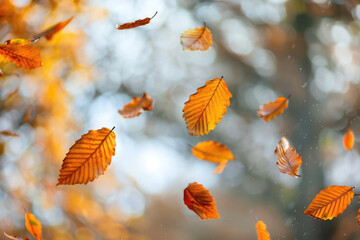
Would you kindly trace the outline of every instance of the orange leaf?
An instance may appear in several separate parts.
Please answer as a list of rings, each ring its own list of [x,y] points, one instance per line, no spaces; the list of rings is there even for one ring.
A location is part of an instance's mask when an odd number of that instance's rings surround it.
[[[36,68],[41,66],[41,58],[39,50],[33,46],[29,44],[27,40],[20,41],[19,39],[15,39],[15,41],[11,40],[7,40],[7,44],[0,43],[0,62],[14,62],[17,66],[22,67],[26,69],[31,69]]]
[[[262,221],[258,221],[256,225],[257,237],[258,240],[270,240],[270,235],[266,229],[266,224]]]
[[[354,142],[354,134],[353,132],[349,127],[346,133],[343,138],[343,142],[345,149],[349,151],[350,150],[353,148]]]
[[[267,104],[263,104],[257,111],[258,116],[264,120],[265,122],[269,122],[270,121],[275,117],[284,112],[284,108],[285,110],[288,106],[288,98],[280,97],[279,96],[275,102],[271,102]]]
[[[8,234],[4,232],[4,235],[8,238],[14,240],[23,240],[23,239],[15,236],[11,235]],[[28,240],[30,239],[26,238],[24,240]]]
[[[133,98],[131,102],[125,105],[122,110],[117,111],[125,118],[132,118],[138,116],[145,110],[145,111],[149,111],[152,110],[153,104],[153,100],[148,94],[144,93],[142,97],[142,98],[137,97]]]
[[[5,130],[4,130],[0,132],[1,135],[7,136],[18,137],[19,135],[18,134],[11,131]]]
[[[230,150],[224,145],[220,143],[213,141],[204,141],[206,142],[201,142],[192,148],[192,151],[193,155],[202,160],[205,160],[216,163],[220,163],[216,169],[213,174],[220,173],[221,173],[226,166],[228,161],[234,160],[234,156]]]
[[[184,203],[188,208],[196,213],[201,219],[201,220],[219,218],[219,215],[217,211],[215,202],[209,191],[202,186],[204,185],[199,184],[196,182],[189,184],[187,188],[184,191]]]
[[[298,175],[298,170],[302,163],[301,158],[296,152],[296,150],[291,147],[288,140],[284,135],[281,140],[279,142],[274,152],[278,159],[277,163],[276,163],[281,173],[284,173],[289,175],[292,177],[301,177],[301,175]]]
[[[80,139],[76,141],[67,154],[63,162],[59,178],[57,185],[87,184],[87,183],[95,180],[99,175],[104,174],[107,167],[111,162],[111,158],[115,153],[115,148],[116,144],[115,139],[115,134],[112,130],[105,128],[97,130],[91,130],[86,134],[82,135]]]
[[[230,106],[230,99],[232,96],[225,82],[222,78],[216,78],[206,82],[205,86],[198,88],[195,94],[190,95],[189,100],[185,104],[183,111],[184,112],[183,117],[186,122],[187,128],[190,135],[200,136],[201,135],[208,134],[210,130],[213,130],[218,122],[222,120],[222,116],[227,112],[226,106]]]
[[[184,51],[193,51],[197,50],[206,51],[212,46],[212,35],[209,29],[204,26],[202,27],[193,29],[183,32],[180,38],[181,38],[181,42]]]
[[[34,36],[34,40],[40,39],[41,37],[45,36],[47,40],[51,40],[56,33],[57,33],[67,26],[73,19],[73,17],[70,17],[70,18],[64,21],[58,23],[40,33]]]
[[[360,225],[360,209],[358,209],[358,212],[356,217],[359,225]]]
[[[134,22],[122,24],[117,27],[118,30],[122,30],[134,28],[144,25],[149,24],[152,18],[153,18],[157,15],[157,11],[150,19],[149,17],[147,18],[138,20]]]
[[[352,198],[354,197],[353,187],[343,186],[339,186],[335,185],[333,186],[329,186],[322,190],[316,196],[312,201],[308,208],[306,209],[304,213],[314,218],[319,219],[326,220],[330,220],[335,217],[336,217],[344,211],[350,203]]]
[[[41,240],[41,224],[40,222],[32,213],[26,212],[25,217],[25,225],[27,229],[37,240]]]

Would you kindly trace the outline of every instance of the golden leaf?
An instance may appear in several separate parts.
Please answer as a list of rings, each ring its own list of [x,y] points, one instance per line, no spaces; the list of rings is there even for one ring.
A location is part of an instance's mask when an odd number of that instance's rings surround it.
[[[212,45],[212,35],[209,29],[204,26],[202,27],[189,30],[182,33],[181,38],[181,42],[184,51],[192,51],[196,50],[207,51]]]
[[[215,202],[209,191],[202,186],[204,185],[199,184],[196,182],[189,184],[187,188],[184,191],[184,203],[188,208],[196,213],[201,219],[201,220],[218,218],[220,217],[217,211]]]
[[[277,163],[276,163],[281,173],[284,173],[289,175],[292,177],[301,177],[301,175],[298,175],[298,170],[302,163],[301,158],[296,152],[290,145],[288,139],[284,135],[281,140],[279,142],[274,152],[278,159]]]
[[[200,136],[201,135],[208,134],[210,130],[213,130],[218,122],[221,121],[222,117],[227,111],[226,107],[230,105],[230,99],[232,96],[225,82],[222,78],[216,78],[206,82],[205,86],[198,88],[195,94],[190,95],[189,100],[185,104],[183,111],[184,112],[183,117],[186,122],[187,128],[190,135]]]
[[[153,18],[157,15],[157,11],[151,18],[148,17],[144,19],[136,20],[135,22],[127,23],[122,24],[117,27],[118,30],[122,30],[134,28],[144,25],[149,24],[152,18]]]
[[[343,138],[343,144],[346,150],[348,150],[348,151],[352,149],[354,144],[354,134],[353,132],[349,127],[346,133]]]
[[[16,65],[25,69],[31,69],[36,68],[41,66],[41,58],[39,50],[33,46],[29,44],[28,40],[22,39],[17,39],[13,40],[8,40],[6,44],[0,43],[0,62],[12,62],[16,64]]]
[[[339,186],[335,185],[333,186],[329,186],[322,190],[316,196],[308,207],[304,213],[314,218],[319,219],[326,220],[330,220],[335,217],[336,217],[344,211],[350,203],[352,198],[354,197],[353,187],[343,186]]]
[[[115,148],[116,144],[115,139],[115,133],[111,130],[107,128],[103,128],[98,130],[91,130],[86,134],[82,135],[80,139],[76,141],[67,154],[63,162],[59,178],[57,185],[87,184],[87,183],[95,180],[99,175],[104,174],[107,167],[111,162],[111,158],[115,153]]]
[[[270,235],[266,229],[266,224],[262,221],[258,221],[256,225],[257,237],[258,240],[270,240]]]
[[[25,217],[25,225],[27,229],[37,240],[41,240],[41,224],[40,222],[32,213],[26,212]]]
[[[40,33],[34,36],[34,40],[36,40],[44,36],[45,36],[47,40],[51,40],[56,33],[57,33],[67,26],[73,19],[73,17],[70,17],[70,18],[64,21],[58,23]]]
[[[275,102],[271,102],[267,104],[263,104],[257,111],[258,116],[264,120],[265,122],[269,122],[270,121],[275,117],[284,112],[284,108],[285,110],[288,106],[288,98],[280,97],[279,96]]]
[[[148,111],[152,110],[153,104],[153,100],[148,94],[144,93],[142,97],[142,98],[137,97],[133,98],[131,102],[125,105],[122,110],[117,111],[125,118],[132,118],[138,116],[144,111]]]
[[[204,141],[206,142],[201,142],[192,148],[192,151],[193,155],[202,160],[211,161],[209,162],[219,163],[219,165],[216,169],[213,174],[220,173],[221,173],[226,166],[228,161],[234,160],[234,156],[230,150],[224,145],[220,143],[213,141]]]

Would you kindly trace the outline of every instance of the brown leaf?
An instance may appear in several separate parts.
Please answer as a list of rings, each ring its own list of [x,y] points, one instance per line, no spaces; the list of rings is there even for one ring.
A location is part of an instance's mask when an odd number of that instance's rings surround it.
[[[304,213],[314,218],[324,220],[330,220],[335,217],[336,217],[344,211],[351,202],[351,200],[354,196],[353,187],[343,186],[339,186],[335,185],[333,186],[329,186],[322,190],[316,196],[308,207]]]
[[[257,239],[260,240],[270,240],[270,235],[266,229],[266,224],[262,221],[258,221],[256,225]]]
[[[0,130],[0,134],[6,136],[18,137],[19,135],[18,134],[11,131],[5,130],[1,131]]]
[[[186,122],[187,128],[190,135],[200,136],[201,135],[207,134],[216,127],[217,123],[222,120],[222,116],[226,113],[227,109],[226,107],[230,105],[230,99],[232,96],[225,82],[222,78],[216,78],[206,82],[205,86],[198,88],[195,94],[190,95],[189,100],[185,104],[183,111],[184,112],[183,117]]]
[[[25,69],[31,69],[36,68],[41,66],[41,58],[39,50],[33,46],[29,44],[29,40],[21,39],[17,39],[13,40],[8,40],[6,44],[0,43],[0,62],[12,62],[16,64],[16,65]]]
[[[301,177],[301,175],[298,175],[298,171],[300,166],[302,165],[301,156],[298,155],[295,150],[290,145],[288,139],[284,135],[281,140],[279,142],[274,152],[278,159],[277,163],[276,163],[281,173],[284,173],[289,175],[292,177]]]
[[[201,220],[218,218],[220,217],[217,211],[215,202],[209,191],[202,186],[204,185],[199,184],[196,182],[189,184],[189,185],[184,191],[184,203],[188,208],[196,213],[201,219]]]
[[[349,127],[346,133],[343,138],[343,144],[346,150],[348,150],[348,151],[352,149],[354,144],[354,134],[353,132]]]
[[[265,122],[269,122],[270,121],[275,117],[284,112],[284,108],[285,110],[288,106],[288,98],[280,97],[279,96],[275,102],[271,102],[267,104],[263,104],[257,111],[258,116],[264,120]]]
[[[32,110],[32,106],[29,106],[26,111],[23,117],[22,122],[25,123],[29,122],[31,116]]]
[[[357,219],[358,224],[360,225],[360,209],[358,209],[358,212],[356,217]]]
[[[182,46],[184,51],[193,51],[197,50],[206,51],[212,46],[212,35],[209,29],[204,26],[202,27],[189,30],[182,33],[181,38],[180,36]]]
[[[102,174],[104,173],[108,165],[110,165],[112,156],[114,156],[116,143],[115,141],[116,135],[112,130],[105,128],[97,130],[91,130],[86,134],[82,135],[80,139],[76,141],[67,154],[63,162],[59,178],[57,185],[87,184],[89,182],[93,181]]]
[[[213,141],[204,141],[206,142],[201,142],[192,148],[192,151],[193,155],[202,160],[211,161],[209,162],[219,163],[219,165],[216,169],[213,174],[220,173],[221,173],[226,166],[228,161],[230,161],[234,159],[235,158],[231,151],[224,145],[220,143]]]
[[[33,41],[37,40],[44,36],[45,36],[47,40],[51,40],[56,33],[57,33],[67,26],[73,19],[73,17],[70,17],[70,18],[64,21],[58,23],[40,33],[34,36],[34,40]]]
[[[118,111],[120,115],[121,115],[125,118],[132,118],[138,116],[144,111],[151,111],[153,106],[153,100],[148,94],[144,93],[141,99],[137,97],[133,98],[131,102],[125,105],[122,109]]]
[[[30,212],[26,212],[25,217],[25,225],[27,229],[37,240],[41,240],[41,224],[39,220],[31,213]]]
[[[157,15],[157,11],[151,18],[148,18],[137,20],[134,22],[122,24],[117,27],[118,30],[122,30],[134,28],[144,25],[149,24],[152,18],[153,18]]]
[[[22,240],[24,239],[17,237],[18,236],[10,235],[4,232],[4,235],[8,238],[14,240]],[[26,238],[23,240],[25,240],[29,240],[30,239]]]

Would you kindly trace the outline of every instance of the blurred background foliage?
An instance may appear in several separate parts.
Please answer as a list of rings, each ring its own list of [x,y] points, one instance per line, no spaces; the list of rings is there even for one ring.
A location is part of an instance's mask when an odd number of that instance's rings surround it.
[[[24,237],[31,237],[24,228],[24,209],[32,212],[43,223],[43,239],[65,240],[130,239],[188,239],[256,239],[255,221],[264,220],[273,239],[360,239],[360,232],[355,218],[358,206],[356,199],[345,212],[332,221],[318,221],[302,213],[319,191],[329,185],[358,186],[360,179],[360,159],[358,142],[352,151],[346,152],[342,145],[342,136],[349,125],[359,136],[360,28],[360,0],[354,0],[150,0],[61,0],[0,0],[0,38],[2,42],[12,38],[30,38],[35,34],[74,15],[74,20],[50,41],[41,38],[35,45],[41,51],[43,67],[27,72],[11,63],[0,63],[3,76],[0,80],[0,130],[11,130],[21,135],[17,138],[0,136],[0,231]],[[89,130],[114,127],[117,138],[116,154],[104,176],[87,185],[55,187],[63,158],[76,139]],[[208,80],[223,76],[233,95],[230,108],[217,128],[206,136],[193,137],[188,134],[182,115],[182,109],[189,96]],[[194,180],[202,184],[214,195],[221,219],[202,221],[182,203],[183,189]],[[215,140],[226,144],[236,156],[222,174],[213,176],[214,164],[196,159],[191,153],[190,147],[203,140]],[[274,150],[277,143],[284,133],[305,162],[300,169],[302,178],[294,179],[278,172]],[[214,45],[208,52],[183,52],[180,43],[180,36],[183,31],[202,26],[204,21],[213,33]],[[154,110],[133,119],[124,119],[116,112],[126,103],[145,92],[155,99]],[[266,123],[257,117],[256,110],[260,105],[291,94],[289,109],[273,122]],[[149,25],[132,30],[118,31],[115,25],[151,16],[159,12]],[[8,98],[8,94],[17,88],[19,92]]]

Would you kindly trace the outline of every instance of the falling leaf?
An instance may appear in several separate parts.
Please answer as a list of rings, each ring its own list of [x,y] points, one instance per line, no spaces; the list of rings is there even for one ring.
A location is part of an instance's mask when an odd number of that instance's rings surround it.
[[[358,212],[356,217],[359,225],[360,225],[360,209],[358,209]]]
[[[28,40],[22,39],[17,39],[13,40],[9,40],[4,44],[0,43],[0,62],[12,62],[16,64],[16,65],[25,69],[31,69],[36,68],[41,66],[41,58],[39,50],[32,45],[28,44]]]
[[[234,156],[230,150],[224,145],[220,143],[213,141],[204,141],[206,142],[201,142],[192,148],[192,151],[193,155],[202,160],[205,160],[216,163],[219,163],[219,165],[216,169],[213,174],[220,173],[221,173],[226,166],[228,161],[234,160]]]
[[[26,111],[23,117],[22,122],[24,123],[29,122],[31,116],[32,110],[32,106],[29,106]]]
[[[111,158],[115,153],[115,148],[116,144],[115,139],[115,133],[111,130],[107,128],[103,128],[98,130],[91,130],[86,134],[82,135],[80,139],[76,141],[67,154],[63,162],[59,178],[57,185],[87,184],[87,183],[95,180],[99,175],[104,174],[107,167],[111,162]]]
[[[14,240],[23,240],[23,239],[15,236],[11,235],[8,234],[4,232],[4,235],[8,238]],[[26,238],[24,240],[28,240],[30,239]]]
[[[289,175],[292,177],[302,177],[298,173],[299,168],[302,164],[301,158],[296,152],[296,150],[291,147],[288,140],[284,135],[279,142],[274,152],[278,159],[277,163],[276,163],[281,173],[284,173]]]
[[[18,134],[11,131],[5,130],[1,131],[0,130],[0,134],[6,136],[18,137],[19,135]]]
[[[122,24],[117,27],[118,30],[122,30],[134,28],[144,25],[149,24],[152,18],[153,18],[157,15],[157,11],[151,18],[148,17],[144,19],[137,20],[134,22]]]
[[[344,211],[350,203],[354,195],[353,187],[343,186],[339,186],[335,185],[333,186],[329,186],[324,189],[320,191],[312,201],[308,208],[306,209],[304,213],[314,218],[319,219],[326,220],[330,220],[335,217],[336,217]]]
[[[262,221],[258,221],[256,225],[257,237],[258,240],[270,240],[270,235],[266,229],[266,224]]]
[[[26,212],[25,217],[25,225],[27,229],[37,240],[41,240],[41,224],[40,222],[32,213]]]
[[[216,78],[206,82],[205,86],[198,88],[196,93],[191,95],[188,100],[185,104],[183,111],[184,112],[183,117],[186,122],[187,128],[190,135],[200,136],[201,135],[208,134],[210,130],[213,130],[218,122],[221,121],[222,117],[227,111],[226,107],[230,105],[230,99],[232,96],[225,82],[222,78]]]
[[[348,128],[346,133],[343,138],[343,142],[345,149],[349,151],[350,150],[353,148],[354,142],[354,135],[353,131],[349,128]]]
[[[17,86],[17,87],[8,93],[4,99],[4,101],[8,100],[9,99],[18,93],[19,89],[19,86]]]
[[[215,202],[209,191],[202,186],[204,185],[199,184],[196,182],[189,184],[187,188],[184,191],[184,202],[187,207],[191,210],[195,212],[201,219],[201,220],[219,218],[219,215],[217,211]]]
[[[25,45],[29,45],[31,44],[31,40],[23,39],[11,39],[4,42],[8,45],[15,44]]]
[[[271,102],[267,104],[263,104],[257,111],[258,116],[264,120],[265,122],[269,122],[270,121],[275,117],[284,112],[284,111],[288,106],[288,98],[280,97],[279,96],[275,102]]]
[[[44,36],[45,36],[47,40],[51,40],[56,33],[57,33],[67,26],[73,19],[73,17],[70,17],[70,18],[64,21],[58,23],[40,33],[34,36],[34,40],[33,41],[37,40]]]
[[[148,111],[152,110],[153,104],[153,100],[148,94],[144,93],[142,97],[142,98],[137,97],[133,98],[131,102],[125,105],[122,110],[117,111],[125,118],[132,118],[138,116],[144,111]]]
[[[202,27],[189,30],[182,33],[181,38],[180,36],[182,46],[184,51],[193,51],[197,50],[206,51],[212,46],[212,35],[209,29],[205,26]]]

